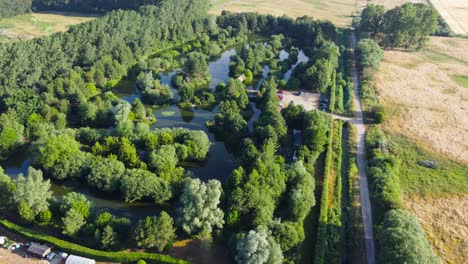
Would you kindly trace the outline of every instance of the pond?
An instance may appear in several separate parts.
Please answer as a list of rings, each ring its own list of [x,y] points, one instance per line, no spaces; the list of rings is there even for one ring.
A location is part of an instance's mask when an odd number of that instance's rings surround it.
[[[296,66],[302,62],[308,62],[309,60],[309,59],[305,54],[303,50],[299,50],[298,59],[297,63],[292,66],[292,68],[287,71],[284,76],[284,80],[287,81],[289,80],[292,74],[292,73]],[[283,56],[289,57],[289,55],[288,53],[284,51],[287,55],[285,55]]]
[[[196,130],[202,130],[206,132],[212,144],[206,161],[194,163],[185,162],[180,164],[187,170],[191,171],[195,176],[205,181],[212,179],[218,179],[223,183],[237,166],[237,162],[232,154],[228,152],[223,142],[216,139],[213,133],[209,132],[205,124],[209,121],[213,120],[219,109],[219,105],[210,109],[203,108],[182,109],[176,105],[151,108],[158,121],[150,128],[155,129],[166,127],[170,128],[181,127]],[[67,187],[59,183],[52,182],[52,189],[56,197],[60,198],[64,195],[71,192],[78,192],[84,194],[99,209],[107,209],[116,216],[123,216],[133,219],[137,219],[156,214],[161,210],[161,206],[157,206],[150,202],[124,203],[118,195],[95,192],[84,186],[78,187]],[[209,63],[210,73],[212,77],[209,87],[214,90],[216,86],[222,82],[226,83],[229,79],[229,68],[230,56],[237,54],[235,48],[226,51],[216,60]],[[17,177],[19,173],[25,174],[31,162],[28,156],[28,149],[26,146],[9,160],[0,163],[6,174],[13,178]],[[121,81],[114,92],[120,98],[131,103],[136,98],[140,98],[135,85],[135,76],[130,76],[126,79]],[[172,87],[171,79],[180,69],[176,69],[160,75],[161,83],[168,84],[174,94],[174,99],[178,99],[177,91]],[[255,81],[248,89],[258,89],[263,81],[267,78],[270,71],[269,66],[265,66],[261,79]],[[252,103],[254,111],[254,116],[248,123],[248,127],[252,132],[254,122],[259,116],[261,111]],[[301,50],[299,54],[299,60],[297,64],[308,59]],[[284,61],[289,55],[284,49],[280,54],[280,59]],[[290,77],[292,69],[285,74],[285,79]]]

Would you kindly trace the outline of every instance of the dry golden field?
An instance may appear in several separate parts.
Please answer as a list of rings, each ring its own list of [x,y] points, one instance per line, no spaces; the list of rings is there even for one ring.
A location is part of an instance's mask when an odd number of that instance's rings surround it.
[[[444,263],[452,263],[454,264],[467,262],[466,256],[468,256],[468,195],[460,197],[455,196],[442,198],[417,198],[407,199],[406,204],[410,212],[417,217],[419,221],[425,230],[428,237],[438,255],[442,257]]]
[[[213,6],[211,13],[216,14],[220,14],[224,9],[233,12],[258,12],[264,14],[270,14],[278,16],[286,15],[292,17],[298,17],[306,15],[311,16],[317,19],[329,20],[340,26],[349,26],[351,23],[351,14],[354,12],[359,12],[366,4],[366,0],[337,0],[333,1],[325,0],[212,0]]]
[[[453,31],[457,34],[466,35],[468,34],[468,0],[430,0],[433,6],[437,9],[440,14],[445,20]]]
[[[375,78],[380,103],[386,107],[388,114],[388,119],[383,126],[386,131],[396,136],[408,138],[412,144],[401,145],[406,141],[400,140],[399,153],[407,153],[399,157],[402,161],[400,176],[406,208],[417,217],[427,234],[437,254],[442,257],[444,263],[465,263],[468,252],[468,191],[467,187],[468,173],[468,52],[468,39],[431,37],[426,50],[418,52],[396,51],[385,51],[385,56],[380,69]],[[417,166],[416,161],[422,159],[436,160],[442,167],[437,170],[430,170]],[[456,164],[449,160],[457,160]]]
[[[391,116],[384,126],[390,130],[405,134],[419,143],[435,151],[443,154],[453,159],[468,163],[468,88],[459,82],[459,78],[468,77],[468,39],[442,38],[433,37],[424,52],[386,51],[384,59],[379,72],[376,76],[377,91],[380,95],[379,100],[388,110]]]
[[[67,30],[69,26],[89,21],[95,18],[94,16],[84,15],[85,14],[71,13],[56,12],[52,13],[34,13],[17,16],[0,20],[0,42],[17,41],[15,40],[30,39],[36,37],[48,35],[57,32],[62,32]]]

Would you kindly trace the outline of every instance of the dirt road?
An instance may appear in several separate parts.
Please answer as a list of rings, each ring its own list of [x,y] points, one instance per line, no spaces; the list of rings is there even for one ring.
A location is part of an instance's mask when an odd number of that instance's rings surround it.
[[[367,264],[375,264],[376,262],[375,244],[374,239],[372,215],[372,211],[370,199],[368,183],[366,167],[365,140],[365,126],[363,118],[362,109],[358,87],[359,77],[356,65],[356,59],[353,51],[353,63],[354,85],[354,102],[356,106],[357,116],[353,123],[354,123],[357,129],[357,137],[358,141],[357,148],[357,158],[359,174],[359,180],[363,227],[364,231],[365,245]],[[356,43],[355,31],[352,31],[352,46],[354,51]]]

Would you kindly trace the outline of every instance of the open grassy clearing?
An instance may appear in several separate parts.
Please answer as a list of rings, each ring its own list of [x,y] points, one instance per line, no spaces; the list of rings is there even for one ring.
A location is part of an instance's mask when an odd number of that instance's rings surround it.
[[[216,14],[220,14],[224,9],[233,12],[257,12],[267,14],[272,14],[278,16],[285,14],[292,17],[298,17],[306,15],[311,16],[317,19],[330,20],[339,26],[349,26],[351,22],[351,14],[354,12],[359,11],[366,5],[366,1],[362,0],[338,0],[334,1],[320,0],[212,0],[213,6],[211,13]]]
[[[17,16],[0,20],[0,43],[3,42],[13,41],[27,39],[51,34],[57,32],[62,32],[67,30],[69,26],[89,21],[96,17],[85,14],[57,12],[53,13],[34,13]]]
[[[450,27],[456,34],[467,35],[468,33],[468,1],[464,0],[430,0],[433,6],[437,9],[440,14],[445,20]]]
[[[397,51],[386,51],[384,60],[380,70],[375,79],[379,96],[380,103],[384,105],[389,113],[389,119],[383,126],[388,130],[406,135],[426,147],[456,160],[468,163],[468,90],[458,83],[452,76],[464,76],[468,71],[468,55],[466,51],[468,47],[468,39],[432,38],[426,51],[413,53]]]

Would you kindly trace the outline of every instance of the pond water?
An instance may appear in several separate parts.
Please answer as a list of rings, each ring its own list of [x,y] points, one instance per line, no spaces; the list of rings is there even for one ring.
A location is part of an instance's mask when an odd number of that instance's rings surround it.
[[[284,80],[287,81],[289,80],[291,76],[293,71],[298,64],[302,62],[308,62],[309,60],[309,59],[305,54],[303,51],[304,50],[299,50],[298,56],[298,60],[296,64],[293,65],[292,68],[287,71],[284,76]],[[289,56],[289,55],[290,54],[286,55]],[[286,51],[285,53],[287,53]],[[280,55],[281,57],[281,54]]]
[[[237,166],[234,156],[227,150],[223,142],[216,139],[213,133],[210,133],[205,125],[207,121],[212,121],[219,109],[219,105],[211,109],[201,108],[183,109],[175,105],[166,106],[153,108],[153,113],[158,121],[150,128],[155,129],[166,127],[170,128],[181,127],[196,130],[202,130],[207,133],[212,144],[206,161],[194,163],[186,162],[179,164],[193,173],[197,177],[205,181],[212,179],[217,179],[224,182],[230,174]],[[84,186],[67,187],[59,183],[52,182],[52,190],[57,198],[71,192],[78,192],[84,194],[99,209],[108,209],[112,214],[137,219],[147,216],[156,214],[161,210],[161,206],[157,206],[150,202],[124,203],[119,195],[96,192]],[[222,82],[226,83],[229,79],[229,67],[230,57],[236,54],[236,49],[231,49],[224,52],[219,59],[209,63],[210,73],[212,77],[209,87],[214,90],[216,86]],[[6,174],[13,178],[17,177],[19,173],[26,174],[31,162],[28,156],[28,148],[26,147],[7,161],[0,162]],[[120,98],[131,103],[136,98],[140,98],[135,83],[136,76],[131,76],[120,82],[114,92]],[[180,69],[176,69],[160,75],[161,83],[169,85],[174,94],[174,99],[178,99],[177,91],[172,87],[171,79]],[[248,89],[258,89],[263,81],[267,78],[270,71],[269,66],[264,66],[264,71],[261,78],[255,81]],[[252,131],[254,122],[260,114],[260,110],[252,103],[254,111],[254,116],[248,123],[248,127]],[[286,59],[290,55],[285,51],[280,51],[280,60]],[[301,50],[299,56],[299,62],[309,60]],[[285,75],[285,79],[290,77],[292,69]]]

